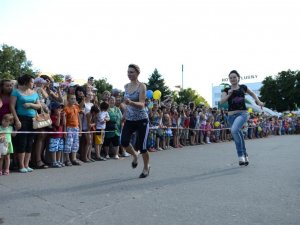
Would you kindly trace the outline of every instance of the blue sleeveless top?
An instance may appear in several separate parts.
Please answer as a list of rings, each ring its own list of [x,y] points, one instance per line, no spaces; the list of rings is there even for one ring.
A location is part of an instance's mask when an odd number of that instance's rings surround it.
[[[126,110],[125,116],[126,120],[132,121],[136,121],[146,119],[148,119],[148,115],[145,108],[141,109],[137,107],[129,105],[127,105]],[[139,85],[138,88],[134,92],[130,93],[128,92],[127,85],[125,87],[125,91],[124,98],[127,98],[134,102],[138,102],[139,100],[140,91],[139,90]]]

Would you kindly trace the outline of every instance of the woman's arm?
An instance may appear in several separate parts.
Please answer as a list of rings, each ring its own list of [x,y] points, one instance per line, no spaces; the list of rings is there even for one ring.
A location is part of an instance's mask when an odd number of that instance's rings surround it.
[[[42,107],[39,100],[37,100],[36,103],[25,103],[23,104],[24,108],[28,108],[26,109],[31,108],[37,110],[42,108]]]
[[[59,112],[57,116],[57,119],[55,124],[54,125],[58,127],[59,125],[60,127],[61,119],[61,112]]]
[[[232,90],[230,90],[232,89],[228,90],[228,95],[224,90],[222,93],[221,97],[220,104],[222,104],[228,101],[228,100],[232,94]]]
[[[110,121],[110,117],[108,113],[107,114],[104,120],[106,121],[104,122],[106,122]]]
[[[10,96],[10,105],[9,103],[10,110],[13,115],[15,123],[15,127],[17,131],[18,130],[21,128],[21,123],[17,115],[15,107],[16,107],[16,103],[17,99],[15,96]]]
[[[256,104],[262,107],[264,106],[264,103],[260,101],[258,97],[256,95],[251,89],[247,88],[247,93],[254,99]]]
[[[41,88],[40,91],[41,91],[41,95],[46,99],[50,96],[48,95],[47,91],[43,88]]]
[[[58,88],[57,93],[53,91],[48,87],[46,89],[48,96],[50,96],[54,99],[56,100],[54,101],[63,102],[63,97],[61,91],[62,93],[61,87]]]
[[[79,136],[83,135],[82,134],[81,131],[82,133],[82,123],[79,112],[78,114],[79,128]]]

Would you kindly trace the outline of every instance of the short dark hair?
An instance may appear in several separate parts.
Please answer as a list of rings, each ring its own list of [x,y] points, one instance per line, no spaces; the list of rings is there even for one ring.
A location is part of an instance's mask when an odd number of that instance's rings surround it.
[[[27,74],[25,74],[21,76],[16,80],[18,81],[18,85],[26,85],[30,83],[32,81],[33,77],[34,76]]]
[[[5,83],[7,82],[11,82],[13,80],[6,79],[4,79],[0,81],[0,94],[3,94],[3,88]]]
[[[92,113],[96,113],[96,114],[100,112],[100,110],[98,106],[97,105],[93,105],[91,108],[90,112]]]
[[[82,86],[77,86],[75,90],[75,94],[77,97],[77,93],[78,91],[83,92],[83,93],[86,98],[86,89]]]
[[[100,110],[108,110],[109,106],[110,105],[106,102],[104,101],[100,103]]]
[[[230,71],[230,72],[228,76],[230,76],[230,74],[236,74],[238,78],[240,78],[240,74],[235,70],[234,70]]]

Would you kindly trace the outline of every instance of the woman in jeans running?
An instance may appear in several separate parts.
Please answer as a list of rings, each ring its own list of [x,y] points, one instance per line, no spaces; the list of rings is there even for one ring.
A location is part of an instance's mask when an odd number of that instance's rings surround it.
[[[248,114],[247,109],[245,103],[245,94],[249,94],[255,101],[258,106],[264,106],[264,103],[260,101],[253,91],[252,91],[245,85],[239,85],[240,77],[239,73],[235,69],[229,73],[229,79],[231,86],[223,90],[220,102],[222,104],[228,101],[228,121],[231,126],[231,133],[235,142],[237,153],[239,160],[239,165],[248,165],[249,161],[248,156],[245,145],[244,137],[241,129],[248,118]]]

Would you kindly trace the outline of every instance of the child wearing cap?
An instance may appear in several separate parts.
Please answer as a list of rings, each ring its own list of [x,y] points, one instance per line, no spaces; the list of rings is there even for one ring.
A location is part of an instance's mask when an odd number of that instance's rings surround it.
[[[63,105],[57,102],[52,102],[50,106],[51,110],[51,115],[50,115],[52,122],[52,127],[51,131],[56,132],[58,133],[50,134],[49,145],[49,150],[51,158],[50,168],[51,167],[56,168],[60,168],[64,166],[63,162],[61,160],[62,152],[64,148],[64,134],[59,132],[64,132],[65,116],[63,109]]]

